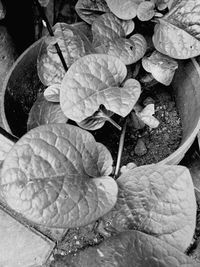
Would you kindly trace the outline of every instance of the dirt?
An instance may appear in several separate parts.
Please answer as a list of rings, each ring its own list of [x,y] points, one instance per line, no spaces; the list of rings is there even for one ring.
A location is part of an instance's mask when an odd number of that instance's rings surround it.
[[[157,118],[160,124],[157,128],[151,129],[147,126],[138,130],[128,124],[126,132],[122,157],[121,166],[125,165],[133,161],[138,166],[154,163],[156,163],[164,159],[176,150],[179,146],[182,136],[182,130],[181,121],[173,97],[170,93],[171,87],[167,88],[161,85],[155,87],[150,91],[144,92],[141,96],[141,103],[144,107],[144,103],[149,101],[155,104],[155,118]],[[94,132],[90,131],[94,136],[96,140],[104,144],[108,148],[112,155],[114,160],[114,166],[116,163],[120,136],[120,132],[107,121],[102,128]],[[119,117],[116,116],[112,118],[117,121],[121,126],[123,123]],[[137,143],[139,138],[139,144]]]

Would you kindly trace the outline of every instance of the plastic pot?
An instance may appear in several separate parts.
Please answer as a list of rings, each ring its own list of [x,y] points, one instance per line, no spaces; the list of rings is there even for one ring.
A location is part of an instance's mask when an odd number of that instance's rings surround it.
[[[42,87],[42,85],[37,75],[36,63],[37,61],[37,56],[40,46],[42,40],[40,39],[28,48],[17,60],[6,77],[3,87],[2,110],[1,109],[3,122],[5,129],[11,133],[19,137],[26,133],[26,125],[29,111],[36,98],[38,90]],[[197,134],[200,127],[200,68],[197,62],[193,58],[192,60],[180,61],[178,70],[176,72],[172,85],[174,92],[177,106],[182,121],[183,131],[182,141],[178,149],[165,159],[158,163],[173,164],[178,164],[192,144]]]

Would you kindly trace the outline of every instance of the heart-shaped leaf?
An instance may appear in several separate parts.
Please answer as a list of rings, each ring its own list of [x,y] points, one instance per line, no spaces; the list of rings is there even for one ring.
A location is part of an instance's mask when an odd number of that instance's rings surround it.
[[[106,109],[116,113],[121,116],[126,116],[131,110],[139,97],[141,90],[139,82],[133,79],[127,80],[123,87],[119,87],[126,76],[127,72],[125,65],[118,59],[112,56],[96,54],[92,54],[83,57],[75,62],[70,68],[66,74],[61,85],[60,100],[61,107],[65,115],[69,118],[77,122],[79,122],[93,115],[98,110],[100,105],[104,105]]]
[[[177,0],[172,6],[169,13],[168,13],[162,18],[158,19],[158,23],[155,27],[153,38],[153,42],[156,49],[160,52],[169,56],[173,58],[181,59],[185,59],[194,57],[200,55],[200,27],[199,23],[200,19],[200,5],[198,0]]]
[[[94,51],[89,41],[85,35],[80,31],[73,27],[65,23],[56,23],[53,28],[54,38],[47,36],[44,40],[38,55],[37,64],[37,69],[38,75],[40,79],[43,84],[48,86],[54,84],[60,84],[64,76],[65,71],[60,58],[55,47],[55,43],[58,43],[68,67],[79,58],[87,54],[94,52]]]
[[[161,267],[179,267],[183,266],[194,267],[198,267],[200,263],[195,260],[159,239],[150,235],[137,231],[132,230],[123,232],[107,239],[99,245],[94,247],[90,247],[78,253],[74,256],[70,255],[62,257],[56,261],[56,266],[91,267],[106,267],[110,266],[115,267],[153,267],[157,266]]]
[[[106,13],[110,11],[105,0],[78,0],[75,6],[75,9],[78,15],[85,21],[90,24],[97,18],[104,13]]]
[[[45,99],[42,93],[37,98],[32,107],[29,113],[27,124],[27,129],[28,131],[38,126],[47,124],[60,123],[65,123],[69,120],[68,119],[64,114],[62,111],[59,103],[50,102]]]
[[[152,128],[157,128],[159,124],[159,121],[152,115],[155,113],[155,109],[154,104],[149,104],[140,112],[136,112],[136,114],[139,118],[141,120],[147,125]]]
[[[45,99],[50,102],[54,102],[59,103],[60,99],[60,89],[61,85],[59,84],[55,84],[51,85],[45,89],[44,94]]]
[[[105,215],[105,223],[110,222],[110,228],[113,228],[118,231],[121,231],[129,229],[138,229],[141,231],[154,235],[180,250],[184,252],[190,244],[194,233],[196,220],[196,202],[192,180],[189,170],[185,167],[179,166],[155,164],[156,165],[148,165],[135,168],[121,175],[117,181],[119,188],[118,199],[114,209]]]
[[[155,14],[155,9],[154,11],[155,5],[154,3],[149,1],[144,1],[146,2],[141,2],[138,7],[137,10],[137,16],[139,20],[143,21],[147,21],[153,18]]]
[[[107,4],[111,11],[111,12],[115,14],[118,18],[126,20],[132,19],[136,16],[137,12],[138,5],[145,0],[122,0],[124,1],[118,0],[106,0]]]
[[[177,61],[165,55],[164,55],[157,51],[154,51],[150,56],[146,56],[142,58],[142,65],[144,69],[148,72],[150,72],[155,79],[159,82],[167,86],[171,83],[175,73],[175,71],[178,67],[178,65]]]
[[[64,124],[50,124],[35,128],[23,136],[12,148],[4,161],[1,174],[1,193],[8,205],[13,209],[21,213],[28,219],[34,222],[48,227],[69,228],[88,224],[109,211],[115,204],[117,197],[117,185],[113,178],[108,176],[112,170],[112,158],[110,152],[101,143],[96,143],[94,138],[90,133],[75,126]]]

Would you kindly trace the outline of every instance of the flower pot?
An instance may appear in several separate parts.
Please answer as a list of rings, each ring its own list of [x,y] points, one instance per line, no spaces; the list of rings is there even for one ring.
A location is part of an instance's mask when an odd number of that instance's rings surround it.
[[[38,90],[43,87],[37,75],[37,70],[36,66],[37,62],[37,56],[42,40],[42,38],[29,47],[17,60],[12,67],[5,80],[3,87],[3,95],[1,109],[3,123],[6,130],[19,137],[26,133],[26,125],[28,117],[28,113],[37,96]],[[173,164],[178,164],[181,160],[193,142],[196,136],[200,126],[200,68],[196,61],[193,58],[192,60],[179,61],[179,66],[172,83],[177,107],[182,121],[183,133],[181,144],[177,150],[158,163]]]

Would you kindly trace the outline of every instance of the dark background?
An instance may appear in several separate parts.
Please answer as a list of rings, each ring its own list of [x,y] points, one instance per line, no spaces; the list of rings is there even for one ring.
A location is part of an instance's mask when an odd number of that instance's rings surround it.
[[[43,27],[41,17],[37,8],[33,0],[22,0],[18,1],[12,0],[1,0],[6,10],[6,15],[4,19],[0,21],[0,25],[6,26],[8,31],[12,38],[16,46],[17,52],[20,54],[29,46],[35,41],[41,37],[43,33]],[[78,21],[79,20],[74,8],[77,0],[50,0],[51,3],[48,8],[45,8],[46,15],[49,19],[51,26],[57,22],[65,22],[70,24]]]

